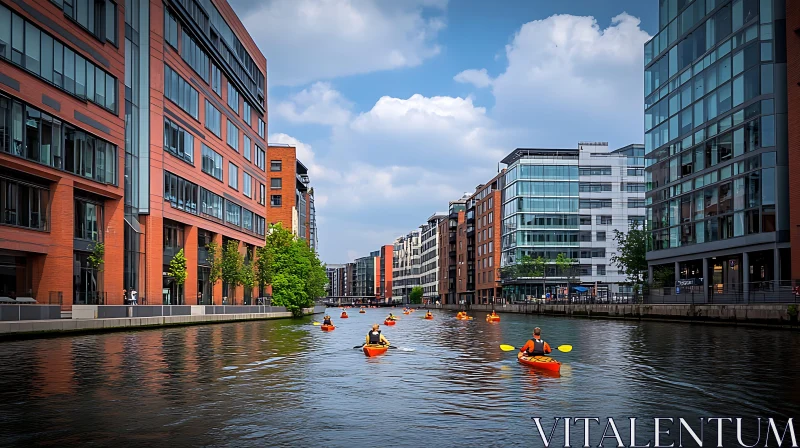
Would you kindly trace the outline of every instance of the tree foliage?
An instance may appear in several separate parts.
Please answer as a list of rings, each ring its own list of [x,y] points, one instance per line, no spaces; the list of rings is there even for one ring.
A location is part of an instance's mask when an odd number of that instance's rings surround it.
[[[221,268],[221,277],[223,281],[233,288],[241,284],[241,273],[244,262],[244,257],[239,251],[239,246],[238,241],[233,240],[229,240],[222,253]]]
[[[559,253],[555,261],[556,266],[559,272],[562,277],[571,278],[574,265],[575,265],[575,260],[569,257],[567,257],[565,253]]]
[[[251,290],[254,286],[256,282],[256,279],[254,266],[255,262],[252,258],[252,251],[248,255],[249,262],[243,262],[240,273],[240,284],[243,285],[246,290]]]
[[[209,279],[210,284],[214,285],[222,278],[222,268],[221,259],[220,246],[214,242],[212,242],[206,245],[208,253],[207,258],[207,262],[210,268]]]
[[[288,229],[284,229],[281,224],[270,225],[266,241],[265,247],[259,251],[258,274],[259,281],[272,284],[273,292],[273,298],[272,303],[277,306],[284,306],[295,315],[302,315],[302,309],[313,305],[314,299],[324,296],[327,279],[325,268],[316,255],[309,247],[306,242],[295,237]]]
[[[104,243],[100,242],[96,242],[93,247],[91,253],[88,255],[87,260],[90,265],[93,268],[99,271],[102,271],[102,265],[104,262]]]
[[[418,286],[415,286],[411,291],[409,295],[409,300],[411,304],[420,304],[422,303],[423,291],[422,287]]]
[[[183,248],[170,259],[169,269],[169,273],[175,280],[176,284],[181,285],[185,283],[187,276],[187,271],[186,260]]]
[[[643,284],[647,279],[648,267],[646,257],[646,253],[648,249],[650,240],[650,234],[644,227],[640,228],[636,223],[632,223],[627,233],[614,229],[614,239],[617,244],[617,251],[612,255],[610,259],[627,277],[629,282],[635,286]]]

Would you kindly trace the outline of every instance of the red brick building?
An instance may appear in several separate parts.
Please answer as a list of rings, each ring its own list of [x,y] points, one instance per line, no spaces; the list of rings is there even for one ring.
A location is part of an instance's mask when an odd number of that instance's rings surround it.
[[[475,213],[476,217],[475,226],[476,231],[475,242],[475,297],[476,303],[486,304],[493,303],[494,299],[501,295],[500,278],[499,272],[500,268],[502,209],[502,193],[500,183],[505,173],[505,168],[494,178],[478,189],[472,198],[475,202]]]
[[[222,246],[232,240],[249,259],[254,248],[263,244],[266,225],[266,61],[228,4],[221,0],[202,0],[62,2],[33,0],[0,5],[0,159],[3,190],[12,193],[2,206],[6,209],[0,241],[0,294],[32,295],[39,303],[60,297],[63,304],[123,304],[123,289],[138,291],[139,303],[174,304],[229,303],[250,303],[256,292],[210,282],[206,245],[212,241]],[[183,248],[187,263],[187,281],[179,286],[169,272],[169,261]],[[89,256],[100,242],[105,248],[101,270],[91,264]]]
[[[297,159],[295,147],[289,145],[270,143],[268,149],[268,203],[267,212],[269,225],[279,223],[285,228],[290,230],[299,237],[309,242],[310,247],[316,251],[316,225],[313,192],[309,187],[309,181],[308,170],[302,162]]]
[[[382,301],[388,301],[392,299],[393,277],[393,245],[383,245],[380,250],[378,280],[379,278],[379,290],[378,299]]]
[[[786,1],[786,79],[788,102],[788,161],[790,177],[800,172],[800,3],[795,1]],[[795,282],[800,280],[800,183],[789,180],[791,258],[792,278]]]
[[[464,290],[465,285],[458,287],[458,278],[465,280],[466,269],[463,269],[463,273],[459,273],[459,254],[466,257],[466,249],[458,250],[459,232],[460,225],[465,231],[466,211],[467,194],[459,200],[450,202],[449,206],[448,217],[440,221],[438,230],[439,246],[439,285],[438,289],[441,303],[446,304],[458,303],[458,292]],[[460,241],[465,242],[465,235]]]

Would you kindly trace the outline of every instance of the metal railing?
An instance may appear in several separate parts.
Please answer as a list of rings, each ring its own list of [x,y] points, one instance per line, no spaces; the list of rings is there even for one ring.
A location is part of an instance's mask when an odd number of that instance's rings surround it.
[[[76,291],[73,300],[73,304],[96,305],[104,305],[107,301],[107,292],[95,291]]]

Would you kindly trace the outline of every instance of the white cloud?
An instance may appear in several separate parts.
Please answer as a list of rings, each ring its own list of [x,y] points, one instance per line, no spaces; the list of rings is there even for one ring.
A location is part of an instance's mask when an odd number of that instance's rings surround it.
[[[396,2],[377,0],[273,0],[262,3],[237,0],[235,4],[245,25],[268,60],[269,85],[301,85],[315,80],[415,66],[442,51],[436,41],[438,32],[446,26],[442,14],[448,0],[407,0]]]
[[[496,119],[516,124],[524,124],[530,128],[532,145],[573,145],[580,140],[606,140],[621,146],[628,143],[641,143],[643,122],[643,43],[651,37],[639,27],[640,19],[623,13],[613,18],[610,26],[602,30],[594,18],[565,15],[557,15],[524,24],[506,47],[507,69],[491,83],[496,102],[492,115]]]
[[[468,69],[457,74],[454,78],[455,82],[472,84],[476,87],[483,88],[490,86],[493,80],[491,78],[488,74],[486,69],[474,70],[476,69]]]
[[[344,124],[349,121],[351,113],[352,103],[345,99],[343,95],[332,87],[330,83],[324,82],[317,82],[310,87],[291,96],[289,100],[281,102],[275,107],[275,113],[293,123],[307,123],[327,125],[337,125]]]

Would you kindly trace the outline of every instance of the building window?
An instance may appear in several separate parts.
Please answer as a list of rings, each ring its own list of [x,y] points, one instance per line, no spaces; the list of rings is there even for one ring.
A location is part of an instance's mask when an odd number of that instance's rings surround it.
[[[273,207],[280,207],[282,204],[282,196],[280,195],[271,195],[270,201],[270,205]]]
[[[243,185],[243,193],[247,198],[252,198],[252,186],[253,182],[252,178],[248,173],[243,171],[242,177]]]
[[[245,100],[243,103],[243,115],[242,117],[244,121],[248,126],[252,126],[252,113],[250,104]]]
[[[204,144],[202,144],[202,171],[221,181],[223,180],[222,166],[223,162],[222,156]]]
[[[206,99],[205,102],[205,127],[215,135],[218,137],[221,137],[221,115],[219,110],[217,109]]]
[[[612,191],[612,187],[611,183],[602,183],[580,182],[579,185],[579,192],[608,192]]]
[[[164,171],[164,200],[170,203],[173,207],[193,214],[197,214],[198,187],[197,185],[169,172]]]
[[[243,154],[245,158],[247,161],[251,161],[251,141],[249,137],[245,134],[243,134]]]
[[[626,192],[633,193],[642,193],[646,192],[646,187],[644,183],[626,183],[624,187]]]
[[[263,171],[265,171],[265,151],[260,147],[256,145],[256,159],[255,164]]]
[[[227,104],[238,116],[239,112],[239,98],[240,96],[238,91],[233,85],[230,81],[227,84],[228,88],[227,93],[228,93],[227,98]]]
[[[223,220],[223,201],[222,197],[211,192],[201,187],[200,192],[200,202],[201,206],[200,210],[201,214],[219,220]]]
[[[644,169],[642,168],[628,168],[627,171],[627,175],[630,176],[644,176]]]
[[[591,175],[598,176],[611,176],[611,166],[601,167],[579,167],[579,176],[587,176]]]
[[[596,221],[597,225],[612,225],[612,216],[610,215],[600,215],[596,217]]]
[[[598,231],[597,233],[596,231],[596,241],[599,242],[605,242],[606,240],[606,232],[602,232]]]
[[[184,28],[182,32],[181,56],[194,71],[207,83],[209,82],[208,69],[209,71],[209,57],[201,47],[186,33]]]
[[[227,120],[227,135],[226,137],[228,145],[238,152],[239,148],[238,143],[239,145],[239,140],[238,136],[239,130],[230,120]]]
[[[36,230],[45,231],[49,229],[48,223],[49,189],[8,178],[0,178],[0,211],[2,211],[1,224],[23,227]]]
[[[628,218],[628,222],[629,226],[635,226],[638,228],[644,228],[645,218],[644,216],[629,216]]]
[[[238,167],[234,164],[229,162],[229,175],[228,173],[229,181],[229,186],[237,190],[238,190]]]
[[[282,187],[282,179],[280,178],[271,178],[270,181],[270,188],[273,189],[281,189]]]
[[[241,215],[242,207],[229,201],[225,201],[226,215],[226,222],[227,222],[236,226],[241,226]]]
[[[58,8],[63,10],[64,14],[72,19],[82,27],[88,31],[101,41],[106,40],[116,45],[117,41],[117,25],[116,4],[109,0],[51,0]]]
[[[222,76],[220,70],[215,63],[211,63],[211,85],[212,89],[220,98],[222,97],[221,90],[221,82]]]
[[[260,117],[258,120],[259,125],[258,128],[258,133],[261,138],[265,138],[265,134],[266,124]]]
[[[266,199],[266,189],[264,184],[260,183],[259,184],[259,204],[264,205],[265,205]]]
[[[644,199],[628,199],[628,208],[644,208],[646,207],[646,203]]]
[[[104,227],[103,220],[103,205],[82,199],[75,199],[74,204],[74,238],[79,239],[93,241],[102,241],[102,231]]]
[[[282,161],[278,160],[272,160],[271,163],[270,171],[275,172],[283,171],[282,170]]]
[[[596,265],[597,273],[598,276],[605,276],[606,274],[606,265]]]
[[[174,48],[177,49],[178,47],[178,25],[176,20],[169,9],[164,8],[164,33],[165,41]],[[72,0],[67,0],[65,1],[69,2]]]
[[[164,65],[165,83],[164,87],[165,97],[177,105],[196,120],[198,119],[198,91],[191,87],[192,86],[167,65]]]
[[[117,102],[117,79],[87,60],[67,46],[43,32],[32,22],[27,21],[0,3],[0,57],[78,98],[92,102],[109,111],[116,114]]]
[[[114,185],[118,185],[117,166],[117,148],[109,143],[93,136],[58,119],[25,104],[0,96],[0,151],[4,152],[99,182]]]
[[[164,149],[181,159],[189,163],[193,164],[194,136],[183,129],[170,120],[165,118],[164,127]]]
[[[612,199],[587,199],[585,200],[579,200],[579,208],[587,208],[591,209],[602,208],[612,208]]]

